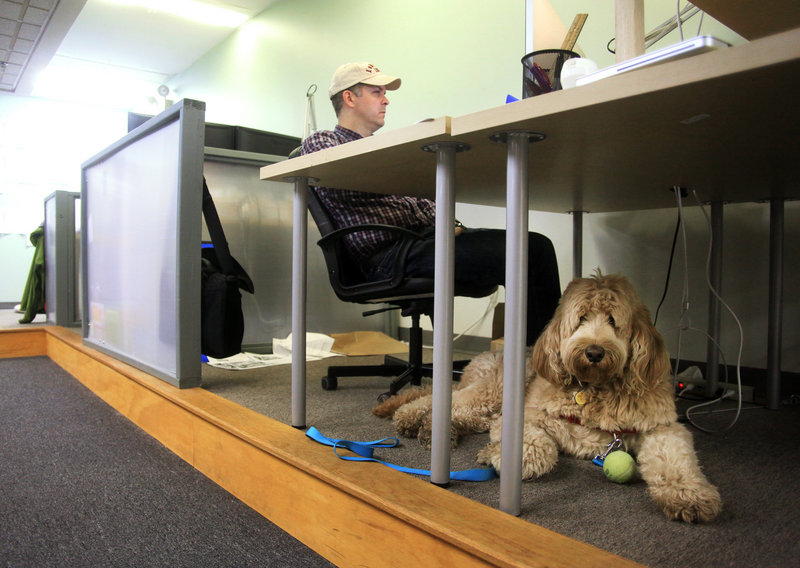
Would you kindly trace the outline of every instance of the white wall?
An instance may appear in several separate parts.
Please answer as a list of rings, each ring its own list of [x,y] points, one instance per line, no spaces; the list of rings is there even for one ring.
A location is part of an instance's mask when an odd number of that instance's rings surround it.
[[[34,252],[27,236],[44,221],[44,198],[58,190],[80,192],[80,164],[125,134],[127,130],[127,116],[125,112],[71,103],[56,102],[43,99],[0,94],[0,259],[4,272],[0,282],[0,303],[20,303]]]
[[[372,0],[325,1],[321,0],[281,0],[247,23],[188,70],[168,82],[179,97],[199,98],[207,103],[208,121],[243,125],[294,135],[302,135],[306,108],[306,92],[311,83],[319,86],[315,99],[319,128],[333,128],[336,119],[326,94],[332,73],[338,65],[350,61],[370,61],[387,73],[402,77],[403,87],[391,95],[386,130],[408,125],[423,118],[463,114],[503,103],[507,94],[521,95],[521,53],[524,48],[524,2],[520,0],[498,0],[492,3],[476,0],[388,0],[380,3]]]

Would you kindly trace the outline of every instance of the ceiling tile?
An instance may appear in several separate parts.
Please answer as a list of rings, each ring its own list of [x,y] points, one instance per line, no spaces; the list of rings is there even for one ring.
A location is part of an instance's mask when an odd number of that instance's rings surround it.
[[[15,20],[5,19],[0,19],[0,34],[7,35],[13,35],[16,31],[18,24]]]
[[[24,6],[22,4],[15,2],[11,2],[7,0],[0,0],[0,17],[15,20],[19,20],[22,15]]]
[[[32,7],[28,7],[25,13],[23,20],[24,22],[41,26],[47,21],[48,11]]]
[[[19,29],[18,36],[19,38],[33,41],[36,40],[41,29],[41,26],[37,26],[29,24],[22,24]]]
[[[56,0],[30,0],[29,4],[31,6],[49,11],[56,4]]]
[[[34,42],[27,40],[18,38],[14,43],[13,47],[13,51],[24,53],[30,53],[34,45]]]

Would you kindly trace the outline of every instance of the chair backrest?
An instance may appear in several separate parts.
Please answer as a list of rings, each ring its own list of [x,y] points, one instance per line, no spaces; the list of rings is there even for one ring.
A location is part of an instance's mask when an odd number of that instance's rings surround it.
[[[322,237],[318,243],[322,250],[332,288],[338,297],[344,301],[362,303],[389,303],[403,308],[403,314],[409,316],[411,312],[428,313],[432,310],[434,283],[433,278],[412,278],[404,275],[405,252],[412,241],[406,237],[406,248],[400,251],[394,272],[390,278],[380,281],[366,281],[357,262],[346,249],[342,238],[331,237],[337,230],[336,224],[314,188],[308,186],[308,209]],[[482,297],[492,294],[497,287],[482,287],[456,286],[455,294],[470,297]],[[300,155],[300,147],[290,154],[289,158]]]
[[[342,239],[333,239],[325,245],[320,244],[328,271],[330,281],[338,296],[341,293],[348,297],[347,291],[349,287],[364,282],[364,278],[355,261],[346,249]],[[321,201],[316,191],[309,185],[308,190],[308,209],[323,239],[336,230],[335,224],[327,209]]]

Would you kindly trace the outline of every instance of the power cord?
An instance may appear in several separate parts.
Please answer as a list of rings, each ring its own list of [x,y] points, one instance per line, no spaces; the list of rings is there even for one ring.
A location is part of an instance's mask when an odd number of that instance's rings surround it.
[[[703,205],[698,198],[697,193],[693,190],[693,195],[705,218],[709,229],[709,245],[706,264],[706,284],[713,295],[732,316],[737,325],[739,332],[739,345],[736,365],[737,383],[737,390],[728,389],[723,391],[722,395],[710,401],[691,406],[685,412],[686,419],[694,426],[700,430],[709,433],[722,433],[733,427],[739,419],[742,407],[741,361],[744,339],[741,323],[735,313],[723,299],[711,283],[710,274],[711,258],[713,247],[713,233],[711,229],[711,221]],[[722,358],[722,362],[725,373],[725,384],[729,384],[728,377],[728,368],[722,348],[715,339],[705,332],[692,326],[689,311],[688,244],[685,228],[685,223],[680,222],[684,216],[681,189],[677,186],[673,188],[676,197],[679,219],[678,226],[681,230],[684,260],[684,280],[678,331],[678,347],[673,376],[673,389],[677,383],[677,371],[680,355],[683,331],[688,330],[697,331],[703,334],[712,342]],[[732,421],[725,427],[719,430],[712,430],[699,425],[692,419],[692,411],[718,403],[738,393],[736,413]]]
[[[709,243],[706,266],[706,284],[713,295],[734,319],[739,333],[739,342],[737,354],[736,369],[737,391],[723,389],[723,393],[718,400],[692,406],[686,410],[686,417],[694,426],[703,431],[713,433],[720,433],[728,430],[734,426],[741,415],[742,404],[741,360],[744,341],[743,327],[737,315],[721,296],[711,283],[710,271],[713,241],[713,233],[711,229],[711,220],[705,208],[694,190],[692,194],[706,220],[709,231]],[[711,430],[701,427],[691,419],[690,412],[698,408],[704,407],[727,398],[735,394],[737,395],[737,402],[736,413],[730,424],[721,430]],[[725,384],[729,384],[727,378],[727,365],[723,363],[726,374]],[[722,356],[723,352],[715,340],[714,343]]]
[[[470,324],[466,328],[453,338],[453,342],[454,342],[466,335],[466,334],[484,321],[494,309],[497,305],[499,300],[499,288],[489,297],[487,306],[483,314]],[[433,345],[423,345],[424,348],[433,349]]]
[[[673,237],[667,270],[665,281],[665,284],[662,296],[658,304],[653,321],[654,326],[657,324],[659,313],[668,292],[672,269],[675,251],[681,224],[681,217],[679,213],[677,220],[675,230]]]

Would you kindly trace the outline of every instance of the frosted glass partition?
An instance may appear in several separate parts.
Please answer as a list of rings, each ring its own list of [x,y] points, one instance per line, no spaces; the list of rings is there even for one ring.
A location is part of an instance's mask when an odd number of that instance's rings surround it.
[[[139,127],[82,165],[81,205],[83,236],[83,339],[88,344],[182,388],[199,386],[201,382],[200,327],[200,265],[204,123],[205,103],[184,99]]]

